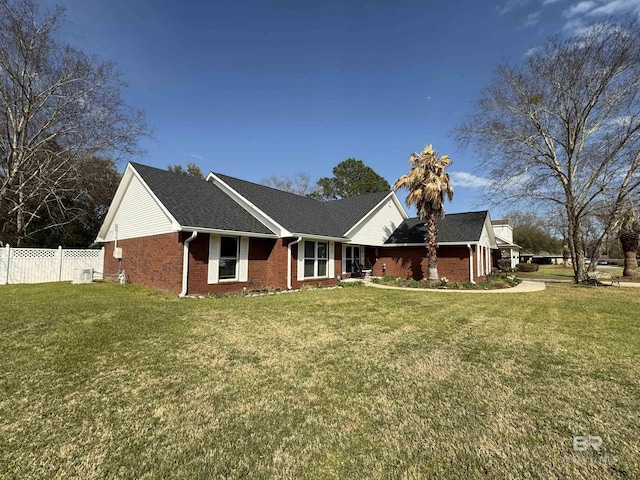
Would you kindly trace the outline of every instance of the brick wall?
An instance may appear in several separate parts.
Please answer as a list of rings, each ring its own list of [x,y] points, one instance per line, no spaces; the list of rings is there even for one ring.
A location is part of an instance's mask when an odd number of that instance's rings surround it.
[[[241,293],[245,289],[249,291],[262,289],[267,287],[286,288],[286,278],[283,286],[269,283],[271,257],[278,251],[277,244],[279,240],[271,239],[249,238],[248,277],[247,282],[222,282],[215,284],[208,284],[209,234],[199,234],[197,238],[190,243],[188,295],[214,293],[218,294],[233,293]]]
[[[191,295],[213,293],[219,294],[232,293],[270,288],[287,289],[287,245],[295,239],[272,239],[250,238],[249,247],[248,282],[224,282],[216,284],[208,284],[209,234],[200,234],[189,244],[189,276],[187,293]],[[123,249],[122,268],[126,270],[127,281],[173,292],[177,294],[182,290],[182,273],[183,243],[191,233],[173,233],[119,241],[117,245]],[[309,280],[301,282],[297,280],[297,244],[292,248],[292,288],[299,289],[304,284],[316,285],[321,284],[329,286],[337,283],[335,278]],[[107,242],[105,246],[105,274],[116,277],[119,270],[118,261],[113,258],[114,242]],[[341,244],[335,244],[335,275],[339,275],[341,259]]]
[[[182,259],[183,245],[181,239],[182,234],[176,233],[167,234],[127,239],[118,241],[118,247],[122,247],[122,267],[125,271],[128,282],[150,286],[160,290],[165,290],[177,293],[181,292],[182,274]],[[104,272],[107,277],[117,275],[119,270],[119,261],[113,258],[114,242],[106,242],[105,247],[105,261]]]
[[[420,280],[426,277],[427,268],[426,249],[422,247],[390,247],[379,249],[379,256],[374,266],[374,272],[378,275],[382,275],[382,265],[386,263],[386,274],[392,276]],[[438,273],[440,277],[445,277],[452,281],[469,281],[469,254],[467,246],[440,246],[438,250]]]

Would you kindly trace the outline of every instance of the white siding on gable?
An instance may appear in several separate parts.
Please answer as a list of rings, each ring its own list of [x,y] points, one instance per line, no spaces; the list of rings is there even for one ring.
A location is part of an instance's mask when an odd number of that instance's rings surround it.
[[[496,246],[492,244],[492,238],[488,231],[487,222],[485,222],[479,241],[478,247],[477,264],[477,275],[482,276],[487,275],[491,270],[492,259],[491,258],[491,248]]]
[[[486,224],[483,228],[482,232],[480,237],[479,244],[488,248],[491,248],[491,242],[490,237],[487,231]]]
[[[381,246],[404,220],[403,213],[398,208],[390,196],[368,217],[352,231],[348,234],[352,244],[358,244],[376,246]]]
[[[493,225],[494,234],[499,237],[508,242],[513,243],[513,228],[509,225]]]
[[[118,231],[117,236],[118,240],[168,233],[173,231],[172,219],[167,215],[138,178],[133,175],[109,228],[104,241],[112,241],[116,239],[116,224]]]

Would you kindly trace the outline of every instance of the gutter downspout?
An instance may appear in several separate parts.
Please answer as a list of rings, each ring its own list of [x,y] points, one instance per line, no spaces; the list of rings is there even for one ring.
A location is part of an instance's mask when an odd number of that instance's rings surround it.
[[[198,233],[197,231],[194,231],[190,237],[185,240],[183,250],[183,268],[182,289],[178,297],[185,297],[187,293],[188,281],[188,275],[189,253],[189,244],[197,237]]]
[[[292,267],[291,269],[292,263],[292,246],[298,243],[302,240],[302,237],[298,237],[297,240],[294,241],[288,244],[287,267],[287,288],[288,290],[292,290],[292,282],[291,273]]]
[[[471,244],[467,244],[467,245],[469,252],[469,267],[470,283],[474,284],[475,282],[473,278],[473,250],[471,246]]]

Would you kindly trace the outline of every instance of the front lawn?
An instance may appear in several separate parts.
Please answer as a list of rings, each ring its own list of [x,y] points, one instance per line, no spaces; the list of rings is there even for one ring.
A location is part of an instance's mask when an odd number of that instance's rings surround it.
[[[263,478],[491,478],[640,478],[640,296],[635,289],[550,285],[544,292],[503,295],[480,295],[353,288],[308,291],[291,294],[247,298],[181,299],[136,286],[112,284],[71,285],[63,284],[0,286],[0,478],[156,479]],[[573,436],[602,437],[600,451],[573,451]]]
[[[562,280],[572,281],[574,277],[573,269],[571,266],[567,267],[560,265],[539,265],[538,271],[534,272],[516,272],[515,274],[518,278],[529,279],[539,279]],[[616,268],[607,267],[607,268],[598,267],[597,270],[605,271],[610,273],[615,277],[622,275],[622,267]]]

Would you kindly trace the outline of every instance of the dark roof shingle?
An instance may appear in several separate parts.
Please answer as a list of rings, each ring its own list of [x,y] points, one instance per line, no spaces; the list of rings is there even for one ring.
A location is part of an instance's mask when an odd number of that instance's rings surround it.
[[[292,233],[340,238],[386,197],[390,192],[374,193],[351,198],[325,202],[268,187],[221,174],[214,174],[220,179],[263,212]],[[264,234],[274,233],[212,182],[136,163],[131,164],[149,187],[180,225],[196,228],[206,228]]]
[[[489,211],[480,211],[445,215],[445,218],[437,222],[437,241],[440,243],[457,243],[476,242],[480,240],[485,221]],[[423,221],[416,217],[406,220],[397,228],[386,242],[386,244],[425,243],[424,236],[426,232],[426,228]]]
[[[389,192],[377,193],[344,199],[325,202],[287,192],[220,174],[214,174],[282,226],[293,233],[337,237],[343,237],[345,233],[381,201]]]

